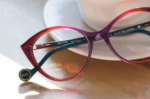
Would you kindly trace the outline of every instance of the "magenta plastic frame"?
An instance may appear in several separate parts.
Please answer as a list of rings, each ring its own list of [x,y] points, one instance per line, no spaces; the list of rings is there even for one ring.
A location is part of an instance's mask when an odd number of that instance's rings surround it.
[[[87,67],[91,57],[92,52],[93,44],[94,39],[96,36],[101,37],[103,38],[110,49],[119,59],[127,63],[135,65],[138,64],[143,64],[149,62],[150,62],[150,59],[142,61],[136,61],[128,60],[119,55],[115,50],[111,44],[110,40],[109,39],[109,34],[110,30],[113,25],[114,24],[120,19],[125,16],[131,13],[139,11],[148,12],[150,13],[150,7],[143,7],[139,8],[135,8],[127,11],[123,13],[117,17],[109,24],[103,29],[101,31],[95,32],[93,33],[89,32],[79,29],[73,27],[65,26],[59,26],[51,27],[39,32],[26,41],[22,46],[21,44],[22,49],[27,57],[34,67],[36,73],[36,71],[38,71],[43,75],[48,78],[55,81],[64,81],[72,79],[80,75]],[[49,75],[40,68],[39,67],[39,63],[37,62],[33,53],[34,45],[37,40],[43,35],[54,30],[56,30],[57,29],[68,29],[76,31],[82,34],[86,39],[88,44],[89,50],[88,57],[83,69],[78,73],[71,77],[62,79],[56,78],[53,77]],[[147,24],[150,25],[150,22]],[[33,73],[32,77],[34,75]]]

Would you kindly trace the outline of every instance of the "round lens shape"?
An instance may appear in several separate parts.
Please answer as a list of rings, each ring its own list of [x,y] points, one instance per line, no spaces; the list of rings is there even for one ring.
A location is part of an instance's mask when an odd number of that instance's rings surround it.
[[[139,12],[133,12],[123,17],[116,22],[112,27],[110,31],[109,39],[110,39],[111,44],[117,53],[122,57],[128,60],[142,59],[145,60],[149,57],[150,57],[150,13],[148,12],[141,11]],[[135,60],[138,61],[140,60]]]
[[[58,29],[51,31],[48,33],[40,37],[37,41],[34,46],[34,55],[39,65],[42,65],[41,68],[45,73],[51,77],[58,79],[67,79],[71,77],[75,76],[82,72],[83,68],[84,70],[85,65],[87,62],[89,51],[89,47],[87,38],[83,35],[77,31],[74,30],[61,28],[62,29]],[[53,38],[51,37],[52,35],[53,37]],[[55,40],[52,39],[54,38]],[[75,36],[76,34],[76,38]],[[74,53],[75,52],[77,53]]]

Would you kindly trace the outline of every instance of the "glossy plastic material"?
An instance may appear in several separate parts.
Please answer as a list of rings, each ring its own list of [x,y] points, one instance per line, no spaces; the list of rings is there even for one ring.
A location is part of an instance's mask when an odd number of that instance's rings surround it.
[[[124,58],[117,53],[112,46],[110,41],[109,38],[114,36],[123,35],[140,32],[146,34],[146,35],[150,35],[150,32],[146,30],[143,30],[143,28],[150,26],[150,21],[148,22],[143,23],[135,25],[136,26],[127,27],[123,29],[111,32],[110,31],[111,27],[120,19],[125,16],[131,13],[137,12],[139,11],[146,12],[150,13],[150,8],[148,7],[145,7],[141,8],[135,8],[125,12],[120,15],[116,18],[108,25],[102,30],[93,33],[89,32],[79,29],[73,27],[65,26],[59,26],[51,27],[40,32],[36,34],[28,40],[21,46],[25,54],[34,67],[31,71],[32,75],[31,77],[38,71],[46,77],[52,80],[59,81],[63,81],[72,79],[80,75],[87,67],[91,57],[93,45],[94,40],[95,41],[101,40],[103,39],[114,54],[121,60],[127,63],[135,65],[138,64],[143,64],[149,62],[150,62],[150,59],[149,59],[142,61],[139,60],[139,61],[128,60]],[[87,43],[88,43],[89,52],[88,55],[86,64],[85,64],[83,69],[80,72],[73,76],[68,78],[61,79],[55,78],[49,75],[41,69],[41,67],[46,60],[53,54],[64,49],[66,49],[74,46],[78,46],[83,44]],[[36,45],[34,47],[35,42],[42,36],[45,34],[58,29],[68,29],[76,31],[82,34],[85,37],[80,38],[62,41],[60,41],[64,43],[55,42],[52,42],[44,44]],[[59,46],[45,55],[43,59],[38,63],[37,62],[33,53],[33,50],[36,50],[49,47],[56,47],[54,46]]]

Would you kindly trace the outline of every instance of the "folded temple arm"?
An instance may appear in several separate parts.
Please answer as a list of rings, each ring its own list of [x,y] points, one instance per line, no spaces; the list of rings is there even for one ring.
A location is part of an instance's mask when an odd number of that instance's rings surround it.
[[[143,33],[150,36],[150,32],[142,29],[147,27],[150,26],[150,21],[148,22],[147,22],[133,26],[122,29],[115,31],[109,33],[109,37],[117,36],[122,35],[131,34],[136,33],[140,32],[138,33]],[[79,38],[73,39],[60,41],[56,41],[43,44],[35,45],[33,48],[34,50],[43,48],[52,47],[60,46],[71,43],[76,43],[76,45],[81,45],[79,44],[86,41],[86,38],[85,37],[81,37]],[[95,39],[95,41],[100,40],[103,38],[98,38],[100,39]]]

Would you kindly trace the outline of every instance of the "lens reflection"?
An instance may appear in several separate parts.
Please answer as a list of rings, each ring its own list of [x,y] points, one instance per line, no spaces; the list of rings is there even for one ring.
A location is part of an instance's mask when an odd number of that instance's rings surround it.
[[[89,51],[88,48],[88,44],[84,44],[88,42],[87,41],[85,37],[81,34],[75,31],[64,29],[59,29],[57,30],[51,31],[52,34],[56,34],[55,35],[54,41],[52,38],[46,42],[43,39],[50,36],[51,35],[47,34],[41,37],[35,44],[35,46],[40,45],[42,46],[42,44],[48,44],[50,41],[52,47],[43,48],[36,50],[34,50],[34,54],[37,61],[40,62],[43,57],[49,53],[50,56],[42,66],[42,69],[49,75],[55,78],[63,79],[71,77],[75,75],[80,72],[83,68],[85,64],[87,61],[87,57],[84,56],[87,56],[88,56]],[[79,55],[80,54],[85,55],[83,56]],[[77,37],[73,36],[76,35],[77,35]],[[72,47],[67,47],[70,46]],[[77,54],[78,52],[79,54]],[[77,53],[74,53],[75,52]]]
[[[150,25],[144,24],[144,26],[145,27],[141,28],[142,24],[141,26],[140,24],[149,22],[150,24],[150,13],[146,12],[136,12],[129,14],[122,18],[117,22],[114,25],[111,30],[111,32],[122,29],[126,29],[125,30],[120,32],[121,33],[112,37],[110,37],[110,41],[113,47],[119,55],[128,60],[131,60],[143,58],[145,59],[145,58],[150,56]],[[134,29],[136,28],[131,26],[135,26],[138,25],[137,28],[138,29]],[[131,27],[133,28],[128,28]],[[122,36],[121,34],[122,32]]]

